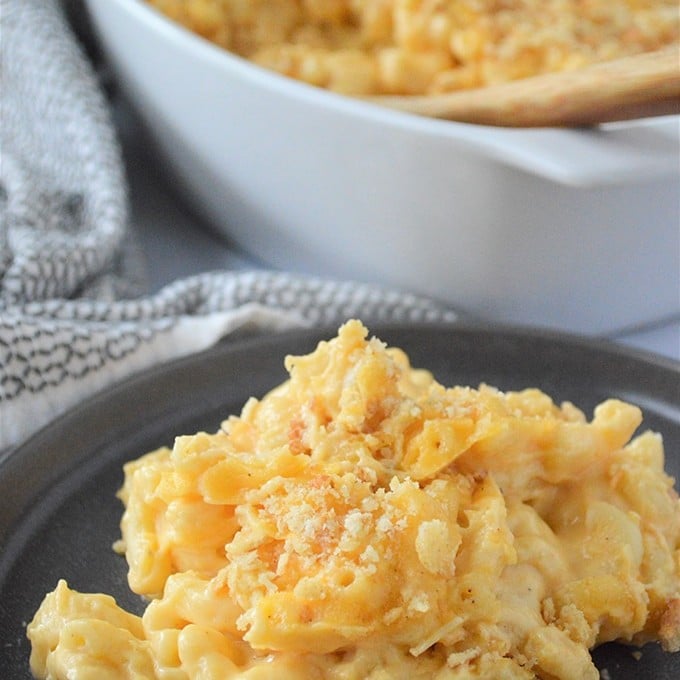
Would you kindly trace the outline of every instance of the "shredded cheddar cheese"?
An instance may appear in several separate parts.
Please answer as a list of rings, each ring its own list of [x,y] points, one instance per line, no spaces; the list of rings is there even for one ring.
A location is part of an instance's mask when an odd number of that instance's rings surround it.
[[[598,406],[590,423],[572,403],[558,405],[537,389],[503,393],[489,386],[445,388],[426,371],[412,369],[404,352],[372,339],[359,321],[351,321],[309,355],[286,358],[290,379],[259,400],[250,398],[239,416],[230,416],[217,432],[177,437],[172,448],[162,448],[125,465],[125,481],[119,495],[125,507],[117,548],[129,562],[129,587],[151,600],[141,618],[122,611],[109,596],[74,592],[63,580],[45,599],[27,630],[33,646],[31,668],[38,678],[157,678],[161,680],[287,679],[554,678],[579,680],[599,677],[588,650],[611,639],[637,644],[657,639],[667,651],[680,651],[680,501],[665,470],[661,437],[648,431],[634,437],[642,418],[639,408],[613,399]]]

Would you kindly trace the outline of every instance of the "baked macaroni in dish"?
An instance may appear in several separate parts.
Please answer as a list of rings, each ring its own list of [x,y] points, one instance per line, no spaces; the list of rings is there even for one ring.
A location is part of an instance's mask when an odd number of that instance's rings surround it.
[[[595,62],[652,50],[677,42],[680,36],[680,17],[676,0],[148,0],[156,9],[209,40],[263,66],[314,85],[349,94],[433,94],[483,86],[549,72],[573,69]]]
[[[216,432],[177,437],[173,447],[154,451],[124,466],[122,538],[114,547],[128,559],[130,588],[150,600],[141,618],[122,610],[109,595],[76,593],[63,580],[47,595],[26,631],[32,643],[31,668],[37,678],[203,680],[247,679],[396,680],[484,678],[581,680],[600,677],[588,650],[612,639],[636,645],[656,640],[669,652],[680,650],[680,502],[664,466],[662,439],[650,431],[635,434],[642,420],[639,408],[612,398],[598,406],[591,421],[572,403],[557,404],[536,388],[504,393],[492,387],[444,387],[428,372],[411,368],[406,354],[370,337],[361,322],[351,321],[309,355],[286,357],[290,378],[261,399],[252,398]]]

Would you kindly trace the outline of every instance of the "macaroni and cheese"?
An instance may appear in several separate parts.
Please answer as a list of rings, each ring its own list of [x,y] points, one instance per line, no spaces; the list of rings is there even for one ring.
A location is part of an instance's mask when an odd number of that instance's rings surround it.
[[[124,466],[122,537],[115,547],[127,558],[131,590],[151,599],[141,618],[124,611],[106,594],[79,594],[62,581],[44,600],[26,632],[32,643],[31,667],[37,678],[158,678],[163,680],[290,679],[348,680],[375,679],[542,678],[580,680],[599,677],[588,650],[612,639],[636,645],[657,639],[666,651],[680,651],[680,501],[665,470],[661,436],[648,431],[636,435],[642,417],[639,408],[612,398],[598,406],[591,421],[572,403],[557,404],[536,388],[504,393],[492,387],[443,387],[428,371],[412,369],[403,350],[388,348],[354,320],[309,355],[286,357],[290,378],[261,399],[252,398],[216,432],[176,437],[173,447],[156,450]]]
[[[247,0],[147,0],[164,14],[213,42],[263,66],[314,85],[349,94],[432,94],[488,85],[544,73],[577,68],[590,63],[652,50],[677,42],[680,36],[680,17],[676,0]]]

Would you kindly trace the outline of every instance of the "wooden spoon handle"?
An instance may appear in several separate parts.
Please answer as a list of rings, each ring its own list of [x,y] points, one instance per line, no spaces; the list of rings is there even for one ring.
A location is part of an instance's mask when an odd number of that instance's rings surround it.
[[[680,45],[675,45],[662,50],[595,64],[576,70],[541,75],[502,84],[432,96],[376,96],[368,99],[385,106],[425,116],[478,124],[517,127],[560,126],[581,126],[628,119],[680,113]]]

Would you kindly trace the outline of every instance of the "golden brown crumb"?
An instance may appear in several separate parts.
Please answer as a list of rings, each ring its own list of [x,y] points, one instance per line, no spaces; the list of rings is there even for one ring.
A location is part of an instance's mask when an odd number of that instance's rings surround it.
[[[680,598],[675,598],[669,602],[661,617],[659,632],[660,641],[663,649],[668,652],[676,652],[680,651]]]

